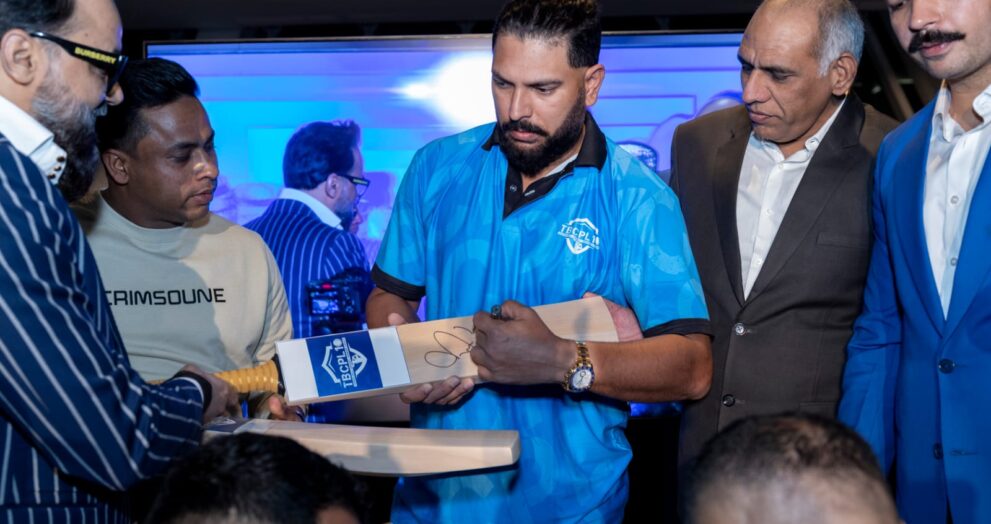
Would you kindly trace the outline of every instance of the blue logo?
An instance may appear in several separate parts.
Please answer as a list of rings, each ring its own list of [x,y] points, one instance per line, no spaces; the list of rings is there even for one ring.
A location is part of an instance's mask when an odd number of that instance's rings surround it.
[[[381,388],[382,383],[380,374],[370,338],[367,332],[354,332],[350,333],[311,338],[307,340],[308,349],[318,393],[320,397]]]

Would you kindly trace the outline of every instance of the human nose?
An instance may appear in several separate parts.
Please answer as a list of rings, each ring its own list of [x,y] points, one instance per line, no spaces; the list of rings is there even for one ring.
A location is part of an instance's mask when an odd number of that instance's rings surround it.
[[[934,0],[913,0],[909,5],[910,12],[909,25],[910,31],[917,32],[935,26],[942,16],[942,3]]]
[[[198,177],[214,180],[219,176],[219,169],[215,155],[206,154],[204,153],[202,158],[199,163],[198,168]]]
[[[525,90],[519,89],[515,89],[511,97],[509,109],[509,118],[514,121],[518,121],[531,116],[531,104]]]
[[[766,101],[768,97],[764,78],[758,72],[750,71],[741,74],[742,92],[743,101],[748,104]]]

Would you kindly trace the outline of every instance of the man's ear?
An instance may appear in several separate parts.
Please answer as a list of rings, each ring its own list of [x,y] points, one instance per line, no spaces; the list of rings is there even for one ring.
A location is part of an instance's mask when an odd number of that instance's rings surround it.
[[[331,173],[327,177],[324,183],[324,189],[325,193],[329,199],[334,200],[339,196],[341,184],[340,183],[339,177],[335,176],[335,174]]]
[[[589,107],[595,104],[597,100],[599,91],[605,76],[605,67],[599,63],[587,69],[584,76],[585,92],[585,106]]]
[[[48,60],[47,55],[35,38],[31,37],[28,33],[21,29],[12,29],[0,36],[0,66],[7,77],[19,85],[26,86],[37,80],[47,69]]]
[[[849,53],[842,53],[830,66],[828,74],[832,89],[832,94],[836,96],[843,96],[849,93],[853,83],[857,74],[858,66],[857,60]]]
[[[109,182],[118,185],[127,185],[129,181],[129,158],[127,154],[117,149],[108,149],[100,155],[108,176]]]

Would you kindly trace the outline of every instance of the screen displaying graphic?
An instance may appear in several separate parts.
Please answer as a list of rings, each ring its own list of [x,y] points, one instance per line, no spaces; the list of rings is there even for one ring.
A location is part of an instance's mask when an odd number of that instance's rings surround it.
[[[202,99],[215,129],[221,176],[212,211],[241,224],[259,215],[282,189],[282,161],[285,144],[297,129],[311,121],[349,119],[361,126],[366,177],[372,181],[359,206],[364,219],[358,232],[372,265],[388,221],[396,189],[415,151],[429,141],[495,120],[490,87],[491,41],[490,35],[313,41],[148,44],[147,54],[178,61],[199,81]],[[604,36],[601,60],[607,72],[598,102],[591,110],[605,134],[662,174],[669,168],[670,142],[675,126],[702,113],[739,103],[739,65],[735,57],[741,34],[615,34]]]

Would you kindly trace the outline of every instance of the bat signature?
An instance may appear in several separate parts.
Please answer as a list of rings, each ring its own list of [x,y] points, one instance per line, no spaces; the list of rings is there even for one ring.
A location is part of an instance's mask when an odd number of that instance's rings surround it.
[[[454,326],[450,331],[434,331],[433,338],[441,349],[425,352],[424,358],[428,365],[440,368],[449,368],[454,366],[461,358],[470,353],[475,346],[474,330],[461,326]]]

